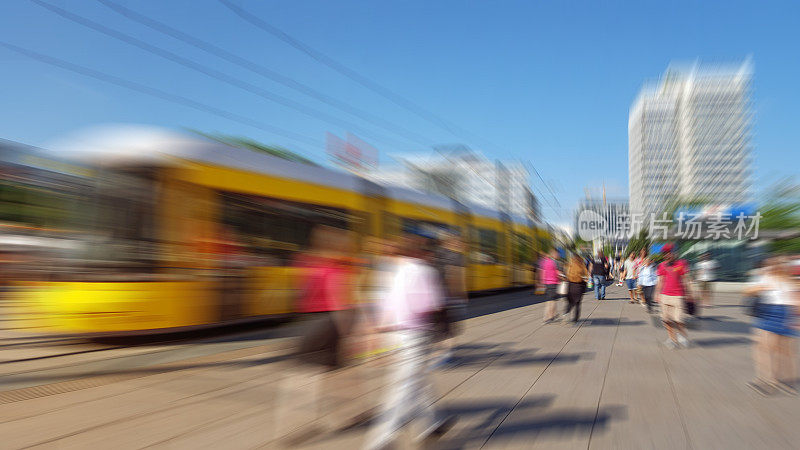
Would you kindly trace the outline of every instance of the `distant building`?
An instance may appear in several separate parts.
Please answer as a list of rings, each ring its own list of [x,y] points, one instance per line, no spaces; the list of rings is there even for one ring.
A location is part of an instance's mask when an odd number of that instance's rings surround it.
[[[630,207],[633,213],[647,215],[662,212],[670,200],[675,198],[701,200],[708,204],[729,205],[747,202],[750,197],[750,96],[751,68],[747,62],[732,68],[709,68],[695,65],[687,69],[669,68],[658,83],[644,86],[632,106],[629,115],[629,183]]]
[[[596,242],[599,244],[609,244],[614,248],[622,248],[628,243],[630,235],[630,227],[632,226],[630,210],[628,201],[624,199],[614,199],[588,198],[581,201],[576,209],[574,230],[577,235],[581,229],[580,218],[581,214],[585,211],[591,211],[602,219],[603,226],[599,233],[599,238]]]
[[[378,183],[405,187],[425,192],[437,193],[454,199],[462,203],[477,205],[501,211],[513,216],[524,217],[536,222],[541,221],[541,211],[537,200],[530,189],[530,174],[524,164],[515,162],[496,162],[488,159],[479,153],[463,149],[463,150],[438,154],[395,157],[401,163],[398,167],[375,170],[367,173],[366,177]]]

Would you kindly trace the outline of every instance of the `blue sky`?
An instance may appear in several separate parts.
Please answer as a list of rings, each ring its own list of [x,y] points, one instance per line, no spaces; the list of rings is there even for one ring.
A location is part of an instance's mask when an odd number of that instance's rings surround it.
[[[373,131],[377,138],[355,132],[386,154],[427,151],[432,145],[463,143],[494,158],[530,160],[557,195],[560,209],[536,175],[531,180],[536,193],[544,192],[543,211],[551,222],[566,223],[586,186],[596,189],[605,182],[610,195],[627,195],[627,110],[644,81],[658,77],[671,62],[735,63],[751,55],[755,70],[753,87],[755,182],[757,190],[782,176],[799,173],[800,91],[796,86],[800,76],[800,2],[725,2],[421,1],[233,1],[291,35],[481,138],[456,136],[373,93],[244,21],[215,0],[118,1],[134,10],[206,40],[425,137],[426,146],[402,138],[127,19],[95,1],[48,0],[52,3],[291,99]],[[25,0],[8,0],[0,3],[0,40],[190,98],[308,136],[320,144],[301,143],[251,127],[54,68],[0,48],[0,137],[40,146],[68,132],[101,123],[140,123],[242,135],[292,149],[321,161],[327,159],[322,144],[326,131],[342,135],[351,128],[314,119],[69,21]]]

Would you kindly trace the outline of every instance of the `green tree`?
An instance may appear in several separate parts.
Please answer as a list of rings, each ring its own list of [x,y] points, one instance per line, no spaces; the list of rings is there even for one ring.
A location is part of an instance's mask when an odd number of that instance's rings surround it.
[[[649,238],[648,231],[645,227],[639,231],[639,233],[630,240],[625,251],[626,255],[632,252],[637,254],[644,248],[649,250],[650,246],[652,243],[651,239]]]
[[[217,134],[211,134],[202,132],[195,130],[191,130],[196,134],[211,140],[227,145],[240,148],[244,148],[278,157],[287,160],[315,166],[319,166],[312,161],[287,149],[277,146],[264,144],[249,138]]]
[[[712,203],[708,198],[700,196],[683,197],[675,195],[669,200],[668,200],[662,214],[656,218],[660,220],[665,212],[668,219],[673,219],[677,211],[682,208],[691,208],[705,206]]]
[[[794,178],[785,178],[774,185],[769,189],[763,201],[759,212],[762,216],[759,224],[760,230],[800,230],[800,185]],[[775,253],[800,253],[800,237],[772,241],[770,250]]]

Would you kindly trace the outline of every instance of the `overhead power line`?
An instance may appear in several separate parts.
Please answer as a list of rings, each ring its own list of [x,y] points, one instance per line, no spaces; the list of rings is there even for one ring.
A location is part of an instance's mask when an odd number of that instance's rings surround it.
[[[499,150],[501,147],[443,118],[401,95],[361,74],[357,71],[292,36],[250,12],[235,4],[230,0],[217,0],[243,20],[268,33],[307,55],[316,61],[330,68],[366,88],[378,94],[401,107],[463,139],[481,141],[491,147]],[[554,193],[535,168],[531,165],[539,178],[553,197],[555,201],[559,203]]]
[[[315,140],[304,135],[249,118],[239,114],[158,89],[70,62],[15,45],[4,41],[0,41],[0,46],[40,62],[107,83],[122,87],[127,89],[211,114],[300,142],[316,146],[321,146],[322,142]]]
[[[344,64],[304,43],[235,4],[229,0],[218,0],[225,6],[242,19],[283,41],[322,64],[336,71],[355,82],[400,106],[456,135],[468,133],[467,131],[429,111],[416,103],[364,76]]]
[[[558,206],[560,207],[561,205],[550,186],[549,185],[542,177],[538,171],[533,165],[529,163],[532,169],[533,169],[537,176],[542,182],[548,190]]]
[[[431,140],[399,125],[395,124],[369,112],[332,97],[254,61],[234,54],[212,43],[177,29],[167,24],[140,13],[134,11],[111,0],[96,0],[107,7],[131,20],[218,57],[238,66],[251,71],[280,84],[309,96],[321,102],[369,122],[386,130],[397,134],[422,145],[429,145]]]
[[[66,19],[121,41],[140,48],[150,53],[184,66],[273,102],[281,104],[311,117],[328,123],[347,128],[383,142],[389,142],[393,145],[406,145],[394,139],[382,136],[346,120],[325,113],[259,87],[253,84],[179,55],[173,52],[151,44],[129,35],[110,28],[97,22],[40,0],[29,0],[34,3]]]

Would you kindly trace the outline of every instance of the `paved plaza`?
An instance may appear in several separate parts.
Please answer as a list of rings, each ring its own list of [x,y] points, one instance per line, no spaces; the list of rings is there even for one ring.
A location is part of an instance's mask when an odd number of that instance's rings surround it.
[[[800,398],[787,396],[760,397],[745,385],[753,376],[749,325],[737,294],[719,294],[716,308],[706,310],[690,331],[693,348],[670,351],[660,346],[666,332],[641,306],[628,303],[623,288],[611,287],[606,300],[597,303],[588,292],[584,297],[582,321],[577,325],[542,323],[543,303],[527,290],[473,299],[464,333],[460,338],[454,365],[436,371],[437,405],[459,419],[437,442],[435,448],[582,448],[615,449],[797,448],[800,437]],[[360,448],[369,427],[357,424],[349,428],[350,419],[379,404],[388,357],[323,376],[303,377],[287,356],[293,338],[278,334],[265,339],[229,338],[209,345],[166,346],[154,354],[138,349],[136,354],[78,361],[68,367],[47,368],[42,360],[12,362],[17,369],[0,371],[0,448],[243,448]],[[316,407],[294,407],[315,391]],[[82,364],[92,368],[81,373]],[[412,440],[404,435],[401,444]]]

